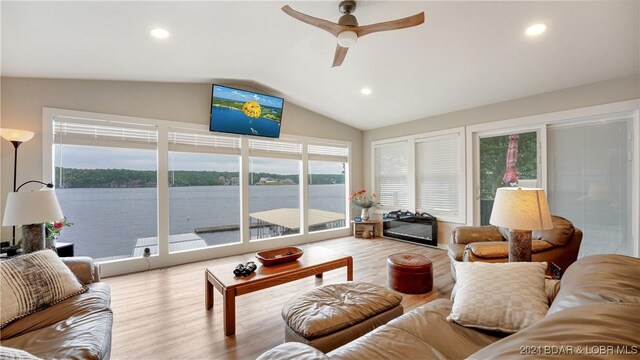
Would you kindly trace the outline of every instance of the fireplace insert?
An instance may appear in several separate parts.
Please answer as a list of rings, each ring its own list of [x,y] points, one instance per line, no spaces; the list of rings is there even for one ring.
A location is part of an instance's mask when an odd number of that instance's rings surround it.
[[[408,241],[431,246],[437,246],[437,237],[438,231],[437,226],[437,219],[433,216],[427,213],[412,213],[408,211],[399,210],[384,214],[383,219],[383,235],[387,237]]]

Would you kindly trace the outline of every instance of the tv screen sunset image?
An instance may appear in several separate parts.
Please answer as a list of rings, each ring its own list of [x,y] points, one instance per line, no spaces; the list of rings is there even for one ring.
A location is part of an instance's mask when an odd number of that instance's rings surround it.
[[[213,85],[213,89],[211,115],[211,123],[210,130],[215,131],[249,135],[271,137],[275,138],[279,137],[282,114],[283,102],[282,98],[275,97],[217,85]]]

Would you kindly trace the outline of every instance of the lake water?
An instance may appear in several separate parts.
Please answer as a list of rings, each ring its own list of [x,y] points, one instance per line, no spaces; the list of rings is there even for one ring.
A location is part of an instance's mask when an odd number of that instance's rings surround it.
[[[74,226],[64,229],[57,241],[74,243],[75,254],[100,258],[116,256],[131,256],[137,238],[157,237],[157,197],[155,188],[105,188],[89,189],[55,189],[63,213]],[[204,186],[200,187],[177,187],[169,189],[169,234],[193,233],[196,228],[223,225],[238,225],[240,220],[239,186]],[[250,213],[281,208],[298,208],[300,185],[277,185],[275,186],[249,186]],[[346,197],[344,183],[331,185],[308,185],[309,207],[344,214]],[[239,231],[216,232],[199,234],[210,245],[240,242]]]

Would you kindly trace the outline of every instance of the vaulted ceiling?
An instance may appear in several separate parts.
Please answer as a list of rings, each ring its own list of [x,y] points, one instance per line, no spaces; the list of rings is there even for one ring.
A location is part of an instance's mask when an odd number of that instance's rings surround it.
[[[336,41],[332,35],[287,16],[279,9],[285,4],[310,15],[336,22],[339,18],[338,1],[116,2],[1,2],[1,68],[3,76],[184,82],[234,84],[250,81],[265,84],[265,90],[316,112],[361,129],[369,129],[526,96],[639,73],[640,34],[639,1],[499,1],[493,2],[359,1],[355,13],[361,25],[404,17],[423,11],[427,14],[425,24],[412,28],[366,35],[351,49],[341,67],[331,68]],[[548,24],[548,32],[532,39],[524,34],[525,27],[538,22]],[[148,32],[156,26],[168,30],[171,36],[163,40],[152,38]],[[366,96],[360,93],[362,87],[370,88],[373,94]]]

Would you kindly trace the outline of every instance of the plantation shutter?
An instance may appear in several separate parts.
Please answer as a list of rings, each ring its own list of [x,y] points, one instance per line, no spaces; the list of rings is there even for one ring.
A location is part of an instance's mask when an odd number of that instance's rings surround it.
[[[282,140],[267,140],[249,139],[249,150],[250,156],[261,157],[273,157],[299,160],[302,156],[302,146],[300,143],[290,142]]]
[[[408,145],[407,141],[382,144],[374,146],[375,188],[380,204],[380,205],[393,207],[399,209],[407,209],[408,203]]]
[[[59,144],[67,144],[91,146],[130,148],[157,149],[158,134],[155,126],[138,124],[103,122],[97,122],[88,120],[56,118],[54,121],[54,143]]]
[[[425,138],[416,141],[416,207],[421,211],[425,211],[435,216],[457,217],[460,213],[462,204],[461,191],[462,182],[461,165],[461,137],[459,133]]]
[[[309,160],[329,161],[340,162],[344,163],[348,161],[348,153],[349,149],[345,146],[333,145],[320,145],[308,144],[308,156]]]
[[[190,132],[182,129],[171,129],[168,134],[169,147],[171,151],[187,152],[210,153],[231,154],[240,155],[240,138],[232,136],[224,136],[205,133]]]

